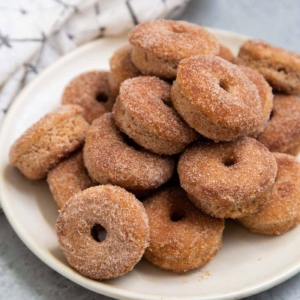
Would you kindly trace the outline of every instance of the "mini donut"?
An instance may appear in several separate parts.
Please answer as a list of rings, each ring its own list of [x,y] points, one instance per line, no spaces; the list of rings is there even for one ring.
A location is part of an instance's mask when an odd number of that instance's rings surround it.
[[[137,195],[141,195],[153,190],[166,182],[172,176],[174,168],[174,159],[171,157],[164,157],[147,151],[142,149],[138,149],[128,145],[126,138],[118,129],[115,124],[111,113],[107,113],[94,121],[87,132],[86,141],[84,148],[84,162],[93,181],[103,184],[111,183],[123,187]]]
[[[269,121],[270,114],[272,110],[273,105],[273,101],[274,95],[273,97],[272,89],[265,79],[264,78],[257,70],[241,65],[239,67],[249,79],[250,81],[256,85],[260,97],[262,110],[261,120],[258,127],[254,129],[253,133],[250,134],[254,137],[255,137],[264,130],[267,124],[268,119]]]
[[[247,135],[255,129],[261,120],[261,105],[259,95],[256,87],[238,67],[219,57],[215,56],[194,56],[181,61],[178,68],[177,78],[172,87],[171,96],[173,106],[185,121],[198,132],[206,137],[215,141],[231,141],[236,139],[240,136]]]
[[[196,55],[214,55],[219,53],[219,44],[215,36],[209,32],[203,27],[183,21],[163,20],[156,20],[142,23],[132,29],[129,35],[129,41],[134,47],[132,51],[132,60],[136,67],[145,75],[152,75],[167,79],[172,79],[176,77],[177,67],[180,61],[185,58]]]
[[[46,115],[36,123],[26,130],[24,134],[15,141],[10,150],[9,157],[10,164],[17,167],[28,179],[41,179],[45,177],[50,170],[54,167],[64,158],[83,145],[85,137],[85,133],[89,125],[82,116],[83,110],[79,105],[64,105],[51,112]]]
[[[268,123],[264,131],[258,136],[258,140],[267,147],[270,151],[275,152],[279,152],[297,155],[299,149],[300,143],[300,100],[296,96],[280,95],[275,95],[273,103],[273,108],[271,118]]]
[[[295,157],[286,154],[278,153],[273,153],[277,161],[278,167],[278,171],[275,184],[273,186],[270,198],[265,207],[257,213],[238,219],[240,223],[251,231],[257,233],[273,235],[279,235],[296,226],[300,221],[300,164]]]
[[[288,94],[300,94],[300,55],[296,53],[270,45],[263,41],[259,40],[248,40],[241,46],[236,63],[245,65],[258,70],[265,78],[274,89],[274,90],[281,91]]]
[[[216,55],[232,63],[235,61],[235,56],[229,48],[223,44],[220,43],[220,49],[218,54]]]
[[[65,159],[49,172],[47,176],[47,180],[50,190],[57,205],[58,209],[61,209],[62,207],[73,195],[94,185],[84,165],[82,149],[73,154],[68,158]]]
[[[222,247],[222,233],[224,229],[224,220],[211,217],[203,213],[194,206],[188,199],[185,191],[178,187],[166,188],[159,191],[147,198],[143,203],[149,220],[150,234],[150,241],[149,246],[145,252],[144,257],[152,263],[162,269],[171,270],[175,272],[184,272],[202,266],[210,261]]]
[[[119,88],[121,83],[127,79],[135,77],[141,75],[140,71],[138,70],[132,62],[131,57],[133,46],[129,44],[125,44],[116,50],[110,60],[110,71],[108,81],[110,89],[115,96],[117,96],[119,92]]]
[[[129,79],[122,83],[119,95],[113,109],[113,113],[116,124],[122,132],[126,133],[131,138],[138,144],[147,149],[155,153],[162,154],[171,155],[179,153],[189,144],[198,138],[199,134],[187,125],[170,105],[170,92],[171,86],[165,82],[156,77],[141,76],[131,79]]]
[[[208,214],[221,218],[237,218],[255,213],[265,205],[269,198],[272,187],[275,181],[277,170],[277,163],[272,153],[265,147],[253,138],[244,137],[234,142],[216,144],[212,142],[207,142],[199,143],[187,149],[180,158],[178,165],[178,171],[181,185],[188,194],[191,201],[199,208]]]
[[[123,275],[132,270],[141,258],[148,244],[149,238],[149,232],[148,219],[142,204],[130,193],[120,187],[109,185],[105,185],[90,188],[76,194],[64,205],[56,222],[56,230],[60,246],[70,265],[83,275],[93,279],[101,280],[114,278]],[[95,235],[97,229],[102,226],[107,232],[106,238],[102,241]]]
[[[73,79],[66,87],[63,93],[62,100],[62,104],[75,104],[80,105],[83,109],[83,115],[86,120],[90,123],[95,119],[99,117],[105,113],[111,111],[114,103],[115,99],[111,94],[108,83],[109,72],[103,71],[90,71],[82,74]]]

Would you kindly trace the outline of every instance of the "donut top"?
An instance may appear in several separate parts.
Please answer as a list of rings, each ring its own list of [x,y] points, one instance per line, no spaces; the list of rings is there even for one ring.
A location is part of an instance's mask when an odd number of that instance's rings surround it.
[[[48,131],[59,124],[67,119],[79,114],[82,116],[83,110],[80,106],[76,105],[63,105],[58,108],[52,112],[47,114],[36,123],[29,128],[25,131],[20,138],[18,138],[12,146],[9,155],[10,164],[15,165],[21,155],[29,150],[30,147],[36,142]]]
[[[237,66],[217,56],[195,56],[182,60],[179,65],[176,82],[180,85],[181,91],[191,104],[204,115],[215,123],[224,125],[233,128],[250,127],[249,124],[255,126],[259,124],[261,113],[261,104],[257,88]]]
[[[153,53],[159,57],[164,58],[168,58],[178,60],[195,55],[203,55],[207,54],[214,55],[219,53],[219,44],[215,36],[210,33],[203,27],[183,21],[161,20],[155,20],[142,23],[135,27],[129,34],[129,40],[131,44],[144,50]]]

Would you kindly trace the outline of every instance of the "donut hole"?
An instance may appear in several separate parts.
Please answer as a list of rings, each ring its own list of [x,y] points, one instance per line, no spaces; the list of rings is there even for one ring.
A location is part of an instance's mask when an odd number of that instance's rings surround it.
[[[174,213],[173,211],[170,217],[170,220],[173,222],[178,222],[185,218],[185,214],[182,212],[175,211]]]
[[[219,82],[219,84],[220,88],[221,88],[227,92],[229,92],[229,88],[228,83],[224,80],[221,79]]]
[[[236,164],[236,159],[232,156],[224,158],[222,162],[226,167],[230,167]]]
[[[108,101],[108,95],[104,93],[98,93],[95,98],[96,98],[96,101],[102,103],[104,103]]]
[[[95,224],[91,229],[91,235],[94,240],[98,242],[103,242],[106,238],[107,232],[103,226],[99,224]]]

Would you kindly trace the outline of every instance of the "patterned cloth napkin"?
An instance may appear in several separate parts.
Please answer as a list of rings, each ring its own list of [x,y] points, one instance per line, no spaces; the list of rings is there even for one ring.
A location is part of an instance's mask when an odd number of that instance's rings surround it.
[[[14,98],[27,82],[60,56],[88,41],[106,36],[122,34],[138,23],[148,20],[163,18],[174,18],[182,12],[189,0],[79,0],[0,0],[0,57],[1,61],[0,72],[0,123]]]

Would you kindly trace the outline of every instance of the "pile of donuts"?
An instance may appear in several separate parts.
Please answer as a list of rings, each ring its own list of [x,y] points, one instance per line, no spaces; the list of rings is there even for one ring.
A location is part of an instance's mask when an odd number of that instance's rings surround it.
[[[82,74],[71,81],[64,90],[60,107],[45,116],[26,131],[12,146],[9,159],[28,179],[34,180],[46,178],[59,210],[56,229],[60,246],[70,265],[87,277],[99,280],[114,278],[130,271],[142,257],[162,269],[183,272],[202,266],[211,260],[221,248],[225,218],[234,219],[252,232],[278,236],[300,223],[300,164],[295,158],[300,148],[300,102],[297,96],[300,92],[300,55],[270,45],[262,41],[248,40],[241,47],[237,57],[211,33],[201,26],[182,21],[159,20],[139,24],[129,33],[129,43],[116,50],[110,60],[110,71],[93,71]]]

